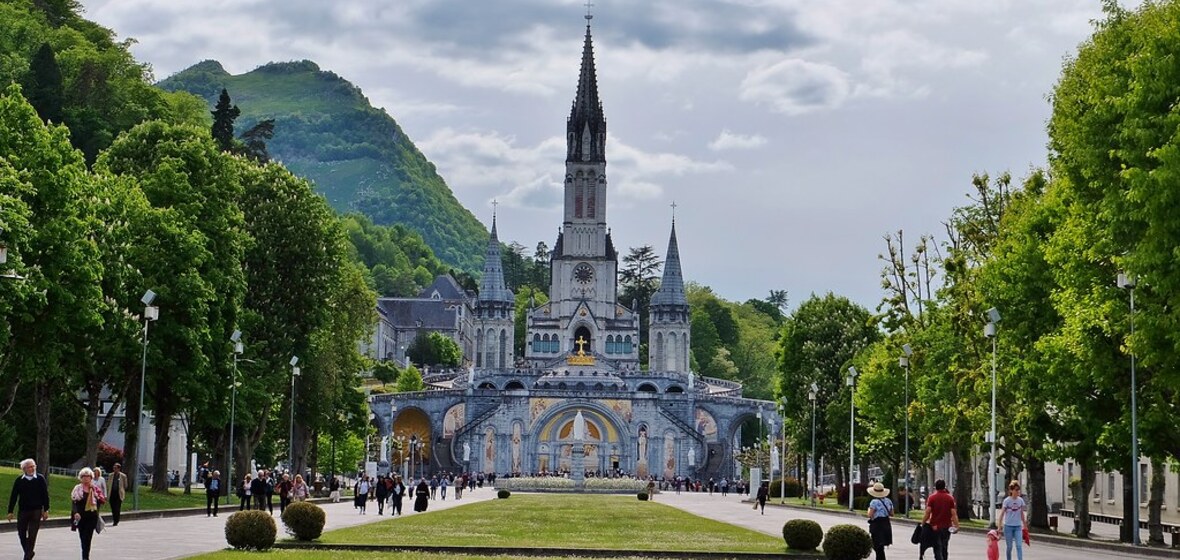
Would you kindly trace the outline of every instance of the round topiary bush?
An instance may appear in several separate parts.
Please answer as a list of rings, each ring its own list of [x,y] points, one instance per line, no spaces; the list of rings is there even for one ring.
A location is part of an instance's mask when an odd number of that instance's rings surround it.
[[[830,527],[823,541],[823,551],[828,560],[861,560],[868,557],[872,550],[872,541],[868,532],[856,525],[843,524]]]
[[[274,520],[267,512],[255,510],[237,512],[230,516],[225,522],[225,534],[227,543],[235,549],[250,550],[267,550],[273,547],[276,538],[277,530]]]
[[[646,501],[650,498],[649,497],[648,493],[645,491],[641,491],[637,493],[637,499],[640,501]]]
[[[322,533],[326,518],[324,510],[318,506],[309,502],[294,502],[287,506],[280,517],[286,526],[287,533],[300,541],[309,541],[317,539]]]
[[[507,499],[510,497],[511,493],[509,490],[505,489],[500,489],[497,493],[497,497],[500,499]]]
[[[786,522],[782,528],[783,537],[788,547],[793,550],[806,551],[818,548],[824,537],[823,529],[817,522],[806,519],[794,519]]]

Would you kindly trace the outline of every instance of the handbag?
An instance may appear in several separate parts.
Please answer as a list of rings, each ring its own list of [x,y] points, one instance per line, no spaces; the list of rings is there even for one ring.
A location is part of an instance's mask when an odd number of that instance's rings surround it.
[[[96,533],[102,533],[105,527],[105,523],[102,516],[98,514],[98,518],[95,530]]]
[[[918,524],[915,528],[911,538],[911,543],[916,545],[921,543],[922,541],[924,526],[923,524]]]

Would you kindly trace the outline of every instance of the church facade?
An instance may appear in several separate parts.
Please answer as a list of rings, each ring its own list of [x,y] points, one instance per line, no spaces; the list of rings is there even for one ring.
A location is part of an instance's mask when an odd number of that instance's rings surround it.
[[[379,434],[389,443],[386,459],[393,470],[421,473],[469,471],[505,474],[569,472],[577,454],[586,471],[662,477],[737,477],[734,455],[744,422],[766,419],[768,436],[777,432],[775,403],[743,398],[740,383],[698,376],[689,370],[690,317],[673,220],[660,288],[650,301],[648,370],[640,369],[639,312],[618,299],[618,256],[607,225],[606,121],[598,93],[589,16],[577,88],[568,123],[563,223],[551,255],[550,302],[528,309],[525,356],[514,356],[514,296],[504,282],[499,242],[494,218],[480,290],[474,305],[474,366],[463,372],[427,376],[427,391],[372,396],[370,405]]]

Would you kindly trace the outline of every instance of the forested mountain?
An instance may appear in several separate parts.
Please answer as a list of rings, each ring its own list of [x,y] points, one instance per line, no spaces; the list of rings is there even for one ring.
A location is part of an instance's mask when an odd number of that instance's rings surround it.
[[[437,171],[388,114],[372,106],[359,89],[346,80],[310,61],[270,63],[242,75],[231,75],[217,62],[207,59],[160,82],[158,86],[169,91],[187,91],[203,97],[212,108],[224,87],[241,113],[235,125],[240,132],[267,118],[275,121],[275,135],[267,144],[271,156],[295,173],[312,181],[337,211],[359,211],[380,225],[402,224],[420,233],[442,262],[465,271],[476,272],[482,269],[483,252],[489,234],[482,224],[459,203]]]

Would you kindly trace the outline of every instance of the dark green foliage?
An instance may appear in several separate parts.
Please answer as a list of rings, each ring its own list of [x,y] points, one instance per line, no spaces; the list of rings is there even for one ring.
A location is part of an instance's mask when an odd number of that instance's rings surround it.
[[[480,272],[489,232],[460,204],[434,168],[387,113],[371,106],[360,90],[334,73],[322,71],[311,61],[269,64],[242,75],[230,76],[216,61],[204,61],[159,83],[167,91],[185,90],[204,97],[212,106],[222,88],[234,89],[236,98],[250,100],[243,104],[239,127],[250,127],[262,120],[273,118],[277,132],[267,145],[270,157],[282,160],[291,171],[315,182],[318,191],[339,211],[358,210],[380,225],[403,224],[418,232],[443,262],[469,272]],[[377,286],[385,294],[387,287],[399,291],[406,287],[405,277],[393,279],[393,286]]]
[[[786,522],[782,528],[783,537],[788,548],[800,551],[816,550],[824,538],[823,528],[816,522],[808,519],[794,519]]]
[[[287,533],[300,541],[310,541],[319,538],[322,533],[326,518],[324,510],[318,506],[309,502],[293,502],[282,513],[281,518],[286,527]]]
[[[235,105],[231,105],[231,99],[226,89],[222,89],[215,108],[211,113],[213,117],[213,123],[211,133],[219,148],[223,151],[233,151],[235,146],[234,131],[234,122],[241,113],[240,109]]]
[[[454,340],[438,332],[419,331],[407,351],[413,363],[431,366],[456,367],[460,364],[462,357],[462,351]]]
[[[785,486],[785,497],[802,497],[804,490],[802,482],[798,479],[794,477],[786,477],[778,480],[769,486],[769,496],[773,498],[779,498],[783,497],[782,490]]]
[[[42,43],[30,62],[30,69],[23,90],[26,99],[34,106],[42,120],[59,124],[63,122],[63,110],[64,98],[62,74],[56,60],[52,47],[47,43]]]
[[[853,501],[853,508],[856,510],[867,510],[868,506],[872,499],[872,497],[868,496],[856,496]]]
[[[639,331],[639,345],[643,346],[649,343],[649,306],[651,298],[659,286],[659,275],[663,263],[650,244],[639,247],[632,247],[629,252],[623,259],[623,266],[619,271],[619,287],[620,291],[619,302],[628,307],[635,305],[640,316]],[[646,365],[648,358],[647,352],[640,352],[640,365]]]
[[[224,531],[227,543],[235,549],[264,551],[273,547],[277,533],[277,528],[272,516],[265,512],[257,510],[249,510],[236,513],[227,518]]]
[[[385,361],[379,361],[374,365],[373,372],[373,377],[384,384],[393,383],[397,379],[399,372],[397,368],[393,362]]]
[[[832,526],[828,531],[823,541],[823,550],[826,557],[830,560],[860,560],[868,557],[872,550],[872,541],[868,532],[858,526],[846,524]]]
[[[266,142],[273,138],[274,134],[274,119],[266,119],[259,122],[252,127],[241,134],[240,137],[242,144],[242,152],[244,156],[259,163],[267,163],[270,159]]]
[[[508,489],[500,489],[497,493],[497,499],[507,499],[510,497],[511,493]]]
[[[640,501],[648,501],[649,497],[648,493],[644,491],[641,491],[637,493],[637,499]]]
[[[357,257],[370,271],[376,290],[380,296],[395,297],[414,297],[438,275],[447,273],[447,269],[438,259],[419,234],[402,225],[384,226],[375,225],[365,215],[353,213],[345,216],[342,221],[347,235],[357,253]],[[463,285],[461,277],[455,276]]]

